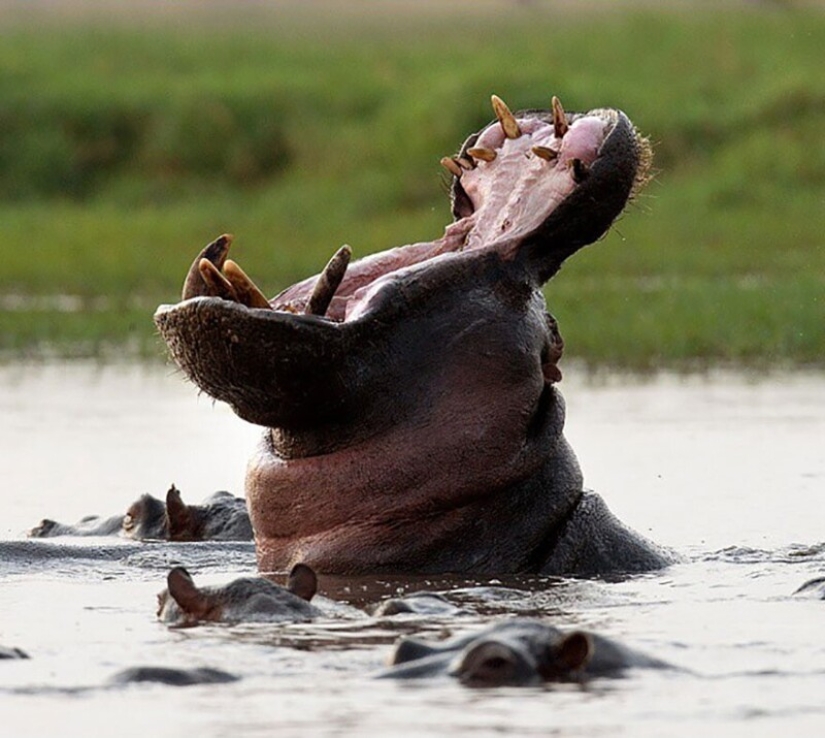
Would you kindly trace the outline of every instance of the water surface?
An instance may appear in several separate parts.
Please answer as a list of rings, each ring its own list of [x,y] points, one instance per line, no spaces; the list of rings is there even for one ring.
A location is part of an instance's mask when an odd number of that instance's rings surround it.
[[[260,432],[203,396],[168,368],[71,365],[9,366],[0,369],[0,450],[4,508],[0,523],[0,645],[17,646],[31,654],[27,661],[0,661],[0,709],[5,735],[187,735],[528,735],[820,735],[825,727],[825,645],[821,636],[825,601],[789,596],[806,579],[825,574],[823,495],[825,488],[825,375],[795,374],[753,378],[730,374],[641,380],[617,376],[587,383],[569,366],[562,386],[568,405],[567,434],[578,454],[589,486],[599,491],[622,520],[687,557],[684,564],[623,582],[529,579],[495,582],[380,580],[323,581],[327,593],[359,607],[393,593],[427,587],[444,591],[468,613],[446,618],[372,619],[341,607],[314,625],[239,625],[170,630],[155,621],[155,598],[171,565],[185,564],[201,583],[220,582],[255,570],[251,544],[145,544],[109,539],[25,541],[25,531],[46,516],[70,523],[89,513],[114,514],[145,491],[160,497],[173,481],[189,502],[222,488],[241,495],[244,466]],[[537,689],[469,690],[447,681],[398,683],[374,679],[398,633],[440,634],[471,629],[513,614],[540,615],[559,626],[595,629],[681,667],[675,672],[631,672],[627,678]],[[159,685],[104,686],[118,669],[143,664],[217,667],[243,677],[236,683],[178,688]]]

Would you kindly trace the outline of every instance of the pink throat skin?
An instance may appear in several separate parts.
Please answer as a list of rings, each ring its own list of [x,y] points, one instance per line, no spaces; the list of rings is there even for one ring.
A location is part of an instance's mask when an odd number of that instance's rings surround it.
[[[598,157],[600,148],[610,130],[609,119],[591,114],[575,119],[562,138],[556,136],[553,124],[533,117],[516,119],[522,135],[514,139],[507,137],[498,121],[482,131],[474,146],[488,149],[496,153],[494,161],[476,161],[474,167],[461,173],[461,184],[475,207],[472,214],[449,225],[440,239],[398,247],[359,259],[349,267],[328,308],[326,318],[339,322],[356,320],[368,311],[375,297],[390,280],[405,270],[448,253],[471,250],[495,249],[502,243],[534,230],[577,186],[573,165],[576,160],[588,168]],[[292,312],[303,312],[315,285],[315,277],[311,277],[285,290],[270,301],[272,308]],[[533,152],[537,146],[556,153],[550,162]]]

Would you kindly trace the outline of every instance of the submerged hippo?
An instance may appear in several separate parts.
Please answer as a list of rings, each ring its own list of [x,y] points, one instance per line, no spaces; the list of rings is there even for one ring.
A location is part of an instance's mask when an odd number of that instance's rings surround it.
[[[0,660],[24,659],[28,659],[29,657],[27,653],[18,647],[8,647],[0,645]]]
[[[119,686],[140,683],[155,683],[173,686],[187,686],[209,684],[228,683],[238,681],[239,677],[222,670],[206,667],[199,667],[187,669],[174,667],[152,666],[138,666],[122,670],[113,675],[108,681],[110,686]]]
[[[796,590],[792,594],[815,599],[821,599],[825,600],[825,577],[817,577],[807,581]]]
[[[500,574],[522,572],[588,576],[648,570],[668,564],[669,556],[615,519],[598,495],[584,490],[578,461],[563,435],[565,407],[557,388],[562,342],[556,322],[547,312],[542,287],[574,252],[602,236],[647,176],[651,149],[622,112],[604,109],[571,115],[553,98],[552,110],[512,113],[498,97],[492,97],[497,120],[466,140],[456,157],[441,161],[452,174],[452,222],[439,240],[391,249],[348,264],[350,251],[343,246],[320,275],[296,284],[269,301],[228,255],[230,236],[221,236],[196,258],[184,283],[182,303],[159,307],[154,318],[174,360],[194,383],[212,397],[227,402],[241,418],[268,428],[247,470],[246,489],[261,571],[284,570],[300,559],[322,573],[443,573]]]
[[[399,641],[391,658],[392,667],[379,676],[395,678],[454,677],[467,686],[480,687],[505,686],[533,686],[548,682],[582,681],[598,677],[617,677],[630,668],[671,668],[669,665],[597,634],[581,631],[563,632],[557,628],[539,621],[513,618],[480,631],[460,636],[441,643],[430,643],[413,638],[404,638]]]
[[[177,627],[193,625],[200,622],[303,622],[312,620],[321,613],[310,602],[317,590],[317,577],[309,566],[298,564],[290,572],[286,588],[260,577],[239,578],[223,586],[198,588],[184,567],[172,568],[167,577],[167,588],[158,595],[158,618],[163,622]]]
[[[216,492],[199,505],[186,505],[174,483],[167,492],[165,502],[149,494],[144,494],[130,506],[126,514],[104,518],[88,515],[75,524],[64,524],[48,519],[42,520],[40,524],[28,532],[29,537],[88,536],[120,535],[139,540],[201,541],[206,540],[249,541],[254,537],[245,500],[234,496],[225,491]]]
[[[165,503],[149,495],[144,495],[131,505],[123,520],[123,530],[127,536],[142,539],[159,539],[175,541],[231,540],[252,540],[253,533],[245,500],[234,496],[225,491],[219,491],[208,497],[199,505],[187,505],[183,501],[179,491],[173,484],[167,492]]]

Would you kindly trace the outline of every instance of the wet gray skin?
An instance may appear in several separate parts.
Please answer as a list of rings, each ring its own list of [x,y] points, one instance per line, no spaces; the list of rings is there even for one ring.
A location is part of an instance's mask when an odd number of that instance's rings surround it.
[[[125,669],[114,674],[109,680],[109,684],[113,686],[147,682],[164,684],[171,686],[188,686],[204,684],[230,683],[238,680],[239,678],[225,671],[206,667],[199,667],[187,669],[153,666],[139,666]]]
[[[123,521],[123,530],[126,535],[140,539],[160,539],[174,541],[231,540],[252,540],[253,534],[245,499],[235,497],[226,491],[219,491],[208,497],[199,505],[188,505],[184,503],[179,491],[173,484],[167,492],[165,503],[149,495],[145,495],[130,506]]]
[[[184,567],[176,567],[169,572],[167,579],[167,588],[158,595],[158,618],[166,624],[177,627],[184,627],[203,622],[307,622],[322,614],[310,602],[317,589],[317,579],[315,573],[308,567],[298,563],[290,572],[286,588],[260,577],[238,578],[225,585],[198,588]]]
[[[372,615],[378,617],[383,617],[399,615],[444,616],[462,615],[462,609],[452,603],[445,597],[438,593],[421,591],[412,593],[402,597],[394,597],[386,599],[369,608]]]
[[[623,112],[602,109],[583,114],[566,114],[554,97],[553,110],[512,113],[494,96],[495,121],[467,139],[457,156],[441,161],[452,174],[452,222],[439,240],[400,247],[349,263],[349,248],[340,249],[323,272],[268,300],[228,255],[230,236],[221,236],[198,255],[185,280],[182,303],[159,307],[154,319],[176,363],[197,386],[214,398],[227,402],[241,418],[268,428],[247,470],[246,489],[261,571],[283,571],[299,560],[324,573],[508,574],[534,572],[583,576],[608,576],[663,567],[672,557],[615,520],[599,496],[584,490],[577,459],[563,436],[565,406],[556,386],[563,343],[555,320],[547,313],[542,288],[571,254],[602,236],[648,174],[650,150]]]
[[[254,537],[245,500],[234,496],[225,491],[216,492],[198,505],[188,505],[183,502],[180,492],[173,484],[167,493],[165,501],[146,493],[131,504],[125,515],[118,515],[107,518],[88,516],[75,524],[63,524],[46,518],[37,526],[28,532],[29,537],[40,538],[66,536],[96,536],[119,535],[138,540],[200,541],[208,540],[249,541]]]
[[[671,668],[669,665],[597,634],[581,631],[564,632],[555,627],[539,621],[524,619],[511,619],[477,632],[461,635],[443,642],[432,643],[412,638],[404,638],[399,641],[391,658],[392,667],[378,675],[384,678],[414,679],[446,676],[458,679],[463,684],[473,687],[518,686],[535,686],[548,682],[578,682],[599,677],[618,677],[631,668]]]
[[[28,654],[20,648],[14,647],[8,647],[0,645],[0,660],[27,659],[29,658]]]
[[[809,580],[792,593],[796,596],[801,596],[816,599],[821,599],[825,600],[825,577],[820,577]]]

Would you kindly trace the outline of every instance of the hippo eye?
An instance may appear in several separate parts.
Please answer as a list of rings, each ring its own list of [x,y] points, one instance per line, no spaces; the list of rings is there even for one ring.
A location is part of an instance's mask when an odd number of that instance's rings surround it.
[[[519,660],[516,654],[506,645],[494,642],[483,642],[471,648],[466,654],[458,670],[458,675],[461,682],[469,686],[493,686],[516,683],[520,681],[521,675],[518,668]]]

